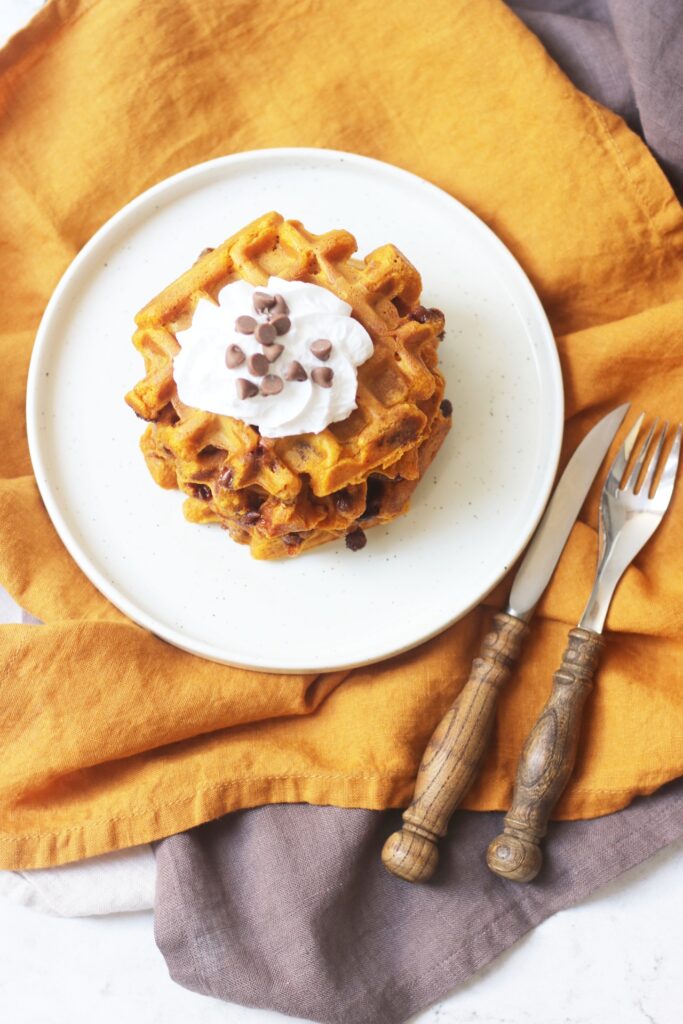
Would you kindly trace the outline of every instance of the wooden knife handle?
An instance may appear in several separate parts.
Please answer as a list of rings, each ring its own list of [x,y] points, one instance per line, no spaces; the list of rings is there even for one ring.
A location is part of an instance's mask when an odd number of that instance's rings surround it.
[[[484,638],[479,656],[473,661],[470,675],[464,687],[435,730],[424,753],[417,777],[413,801],[403,815],[403,827],[387,839],[382,852],[382,860],[388,870],[407,881],[422,882],[432,877],[438,861],[437,841],[446,833],[451,815],[473,782],[482,762],[495,717],[496,702],[501,689],[508,679],[520,652],[523,639],[528,630],[527,623],[502,611],[495,615],[490,632]]]
[[[590,691],[604,643],[600,635],[582,628],[571,629],[560,668],[554,674],[551,694],[526,741],[517,770],[512,805],[505,818],[503,833],[490,843],[487,853],[487,862],[490,869],[502,877],[521,882],[531,881],[537,874],[543,861],[539,842],[546,833],[550,815],[567,784],[575,763],[583,706]]]

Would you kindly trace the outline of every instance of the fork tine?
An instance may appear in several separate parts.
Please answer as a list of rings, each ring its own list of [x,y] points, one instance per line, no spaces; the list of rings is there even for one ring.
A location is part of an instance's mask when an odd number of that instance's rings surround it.
[[[658,423],[658,419],[655,419],[645,439],[629,476],[623,487],[634,492],[635,492],[637,482],[650,446],[651,441]]]
[[[649,462],[643,481],[641,492],[645,497],[649,496],[650,491],[652,484],[660,459],[664,443],[669,426],[669,422],[665,422],[658,440],[656,446],[654,453]]]
[[[618,487],[621,482],[624,472],[640,430],[645,414],[641,413],[636,422],[620,447],[607,475]]]
[[[663,473],[655,494],[657,498],[664,498],[666,508],[670,499],[673,489],[680,456],[682,429],[681,425],[678,425],[673,444],[666,461]]]

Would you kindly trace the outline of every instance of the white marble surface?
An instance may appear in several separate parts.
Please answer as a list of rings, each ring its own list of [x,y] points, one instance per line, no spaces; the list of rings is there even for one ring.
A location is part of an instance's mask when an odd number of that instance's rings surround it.
[[[682,840],[613,883],[580,906],[551,918],[445,1001],[418,1017],[414,1024],[540,1024],[679,1024],[683,1019],[683,844]],[[286,1019],[277,1014],[247,1009],[189,993],[171,982],[154,943],[151,912],[74,920],[48,917],[0,899],[0,1020],[13,1024],[116,1024],[123,1020],[130,1024],[275,1024]],[[0,7],[0,42],[6,39],[41,5],[39,0],[2,0]]]

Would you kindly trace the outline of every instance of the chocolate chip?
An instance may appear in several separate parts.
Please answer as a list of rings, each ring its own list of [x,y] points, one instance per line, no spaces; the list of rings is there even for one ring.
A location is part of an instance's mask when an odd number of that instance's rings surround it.
[[[310,344],[310,350],[316,357],[322,361],[326,361],[328,360],[332,350],[332,345],[330,341],[326,339],[319,339]]]
[[[334,374],[332,369],[327,367],[317,367],[311,371],[311,378],[315,383],[324,388],[331,388]]]
[[[292,532],[282,536],[283,541],[287,546],[297,547],[301,545],[303,541],[303,537],[298,533]]]
[[[260,390],[263,395],[267,396],[277,394],[282,391],[284,385],[282,380],[279,376],[272,374],[268,374],[263,379]]]
[[[416,438],[418,429],[415,423],[406,422],[400,425],[394,430],[383,435],[379,443],[390,448],[397,447],[401,447]]]
[[[282,314],[272,318],[270,322],[278,335],[284,335],[290,330],[291,324],[290,318],[286,315]]]
[[[266,347],[263,354],[269,363],[272,363],[277,360],[284,350],[284,346],[280,344],[274,344]]]
[[[450,417],[453,411],[453,407],[451,401],[445,398],[440,404],[440,411],[444,417]]]
[[[357,528],[345,536],[345,542],[348,549],[352,551],[357,551],[365,547],[367,540],[364,530]]]
[[[232,469],[228,467],[222,471],[217,480],[218,485],[226,489],[232,489],[234,474]]]
[[[238,378],[236,382],[236,390],[239,399],[246,399],[255,396],[258,392],[258,387],[251,381],[244,378]]]
[[[249,372],[256,376],[262,376],[267,373],[269,365],[268,361],[262,353],[256,353],[249,356],[247,360],[247,365]]]
[[[275,294],[274,301],[271,311],[271,319],[280,315],[284,315],[289,313],[289,309],[285,300],[281,294]]]
[[[240,366],[245,360],[245,354],[238,344],[230,344],[226,350],[225,358],[226,366],[231,369]]]
[[[286,380],[291,381],[305,381],[308,375],[302,365],[297,361],[293,361],[289,366],[284,375]]]
[[[333,498],[336,506],[340,512],[344,513],[350,511],[354,503],[354,499],[347,489],[342,490],[334,493]]]
[[[261,323],[256,327],[255,334],[256,340],[265,346],[270,345],[274,342],[277,335],[275,327],[270,323]]]
[[[241,518],[241,522],[246,525],[253,525],[260,520],[260,513],[256,511],[249,511],[244,514]]]
[[[253,317],[246,315],[242,315],[237,318],[235,322],[235,330],[240,333],[249,335],[254,333],[257,327],[257,322]]]
[[[190,486],[195,497],[204,501],[209,501],[212,497],[212,493],[210,487],[204,484],[200,484],[192,483]]]
[[[442,311],[436,308],[432,308],[428,309],[420,305],[414,311],[410,313],[408,318],[423,324],[431,321],[444,319],[444,315]]]
[[[262,291],[255,291],[253,297],[253,307],[256,313],[262,314],[271,309],[275,304],[276,300],[274,296]]]

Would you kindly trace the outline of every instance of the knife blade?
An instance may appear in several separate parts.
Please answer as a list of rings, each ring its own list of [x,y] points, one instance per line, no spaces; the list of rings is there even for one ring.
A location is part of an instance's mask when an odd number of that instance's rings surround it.
[[[630,407],[630,403],[625,403],[602,418],[589,432],[574,451],[557,484],[515,576],[508,603],[507,613],[528,622],[537,603],[548,584],[590,488],[610,446]]]
[[[608,414],[596,424],[579,445],[564,470],[516,573],[506,611],[496,614],[464,686],[430,738],[419,768],[412,802],[403,815],[403,827],[388,838],[382,850],[382,861],[390,872],[407,881],[423,882],[431,878],[438,862],[438,842],[446,833],[451,815],[472,784],[483,761],[494,720],[498,695],[510,676],[520,652],[535,607],[554,571],[571,530],[601,464],[630,406],[627,402]]]

